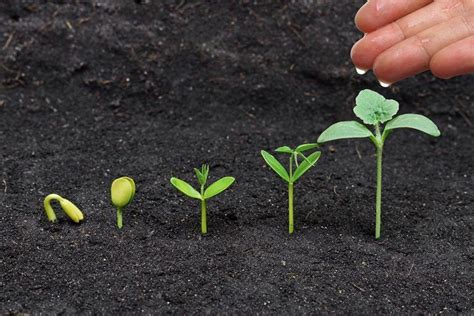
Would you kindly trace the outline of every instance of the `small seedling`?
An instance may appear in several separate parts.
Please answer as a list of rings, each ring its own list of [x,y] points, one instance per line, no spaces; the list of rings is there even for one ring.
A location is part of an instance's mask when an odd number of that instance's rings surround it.
[[[438,127],[429,119],[423,115],[415,114],[404,114],[394,117],[399,108],[398,102],[394,100],[387,100],[381,95],[374,91],[368,90],[362,90],[356,98],[356,105],[353,110],[356,116],[366,124],[374,126],[375,135],[364,125],[355,121],[344,121],[336,123],[327,128],[318,138],[318,143],[324,143],[332,140],[354,138],[369,138],[375,146],[376,150],[377,168],[376,209],[376,219],[375,238],[380,239],[381,223],[381,207],[382,185],[382,156],[384,144],[387,138],[395,129],[402,128],[410,128],[418,130],[434,137],[438,137],[440,134]],[[382,124],[386,126],[382,129]]]
[[[289,173],[275,157],[262,149],[261,153],[266,163],[284,180],[288,183],[289,228],[289,232],[291,235],[294,231],[293,198],[294,183],[307,171],[316,164],[322,152],[318,151],[314,152],[308,156],[305,156],[304,152],[318,147],[318,144],[302,144],[293,149],[287,146],[283,146],[276,149],[275,151],[281,153],[289,154]],[[301,163],[298,162],[298,157],[302,159]],[[295,165],[296,169],[293,171]]]
[[[55,213],[51,205],[51,201],[54,200],[58,201],[66,214],[70,219],[76,223],[78,223],[84,219],[84,215],[73,203],[68,200],[63,198],[56,194],[49,194],[44,200],[44,208],[49,221],[54,222],[58,221],[57,220]]]
[[[111,189],[111,196],[112,204],[116,207],[117,211],[117,226],[119,229],[123,227],[122,212],[123,208],[130,204],[134,197],[136,188],[134,180],[128,177],[123,177],[116,179],[112,182]]]
[[[211,198],[219,194],[228,188],[235,180],[235,178],[227,176],[220,179],[215,182],[205,189],[205,184],[206,184],[209,172],[209,165],[203,164],[200,170],[196,168],[194,170],[197,178],[200,185],[200,192],[194,189],[191,185],[184,181],[174,177],[171,178],[171,183],[174,187],[187,196],[201,201],[201,230],[202,234],[207,234],[207,220],[206,201]]]

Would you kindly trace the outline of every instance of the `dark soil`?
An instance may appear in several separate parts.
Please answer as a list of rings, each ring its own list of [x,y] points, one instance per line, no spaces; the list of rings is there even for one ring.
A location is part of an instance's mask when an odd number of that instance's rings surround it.
[[[473,311],[473,125],[474,76],[467,76],[443,82],[427,74],[410,79],[387,89],[380,88],[372,75],[356,76],[349,58],[350,47],[359,36],[352,19],[362,1],[217,1],[210,5],[204,1],[96,0],[91,4],[64,4],[11,0],[0,3],[0,252],[0,312],[94,313],[261,314],[342,314],[469,313]],[[443,136],[436,139],[411,130],[398,130],[387,142],[384,161],[383,234],[381,241],[374,241],[375,158],[373,146],[366,140],[334,142],[324,147],[321,161],[295,187],[296,233],[288,236],[286,185],[264,165],[259,150],[314,141],[325,128],[335,121],[353,118],[352,110],[355,94],[369,87],[401,102],[401,113],[413,112],[428,115],[439,125]],[[209,235],[202,238],[199,232],[199,204],[185,198],[170,187],[169,178],[175,176],[194,182],[192,168],[210,162],[212,181],[227,174],[237,177],[234,187],[209,202]],[[115,211],[109,202],[111,180],[124,174],[135,178],[137,185],[136,199],[124,213],[124,229],[115,229]],[[43,198],[54,191],[76,203],[86,214],[85,222],[75,226],[58,209],[59,223],[48,223],[42,207]]]

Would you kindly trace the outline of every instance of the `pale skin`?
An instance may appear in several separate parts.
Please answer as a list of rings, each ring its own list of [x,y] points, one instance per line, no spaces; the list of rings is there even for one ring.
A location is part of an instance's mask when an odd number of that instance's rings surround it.
[[[355,19],[358,29],[366,35],[352,47],[351,57],[359,73],[372,69],[376,76],[383,85],[389,85],[422,72],[430,70],[434,76],[445,79],[466,74],[474,73],[474,0],[369,0],[358,12]]]

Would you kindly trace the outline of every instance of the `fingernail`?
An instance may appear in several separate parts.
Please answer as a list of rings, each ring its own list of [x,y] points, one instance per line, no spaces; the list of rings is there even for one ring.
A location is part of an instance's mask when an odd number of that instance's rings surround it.
[[[377,1],[376,4],[376,9],[377,13],[380,13],[384,11],[385,9],[385,2],[387,1]]]
[[[384,88],[390,87],[391,85],[392,84],[379,80],[379,84]]]
[[[364,75],[367,71],[367,70],[356,67],[355,67],[357,74],[362,75]]]

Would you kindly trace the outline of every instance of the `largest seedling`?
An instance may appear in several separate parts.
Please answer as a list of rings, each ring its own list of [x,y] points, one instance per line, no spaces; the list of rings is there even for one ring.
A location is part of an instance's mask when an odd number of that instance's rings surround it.
[[[359,138],[369,138],[375,146],[376,150],[377,168],[376,209],[376,219],[375,238],[379,240],[381,232],[381,211],[382,189],[382,158],[384,143],[387,138],[395,129],[402,128],[410,128],[418,130],[435,137],[439,136],[440,132],[436,125],[429,119],[423,115],[415,114],[404,114],[394,117],[399,108],[398,102],[394,100],[387,100],[381,95],[374,91],[366,89],[360,92],[356,99],[356,105],[354,108],[354,114],[366,124],[373,126],[375,135],[365,126],[355,121],[344,121],[336,123],[327,128],[318,138],[318,143],[322,143],[338,139]],[[385,124],[384,129],[381,125]]]

